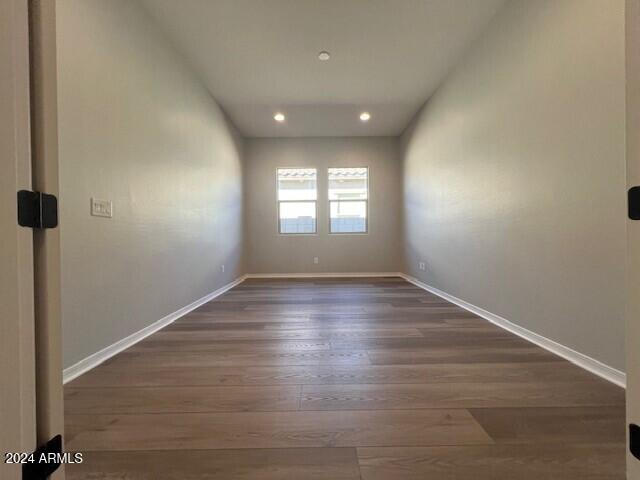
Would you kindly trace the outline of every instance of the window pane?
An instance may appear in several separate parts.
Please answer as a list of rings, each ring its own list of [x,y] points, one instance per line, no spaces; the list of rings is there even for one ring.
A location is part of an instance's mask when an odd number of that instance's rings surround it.
[[[331,233],[365,233],[367,230],[367,201],[332,201],[330,204],[330,229]]]
[[[363,200],[368,198],[367,192],[368,174],[368,169],[365,167],[360,167],[356,168],[329,168],[328,172],[329,190],[329,200],[345,200],[347,199]]]
[[[297,168],[283,168],[278,170],[278,200],[316,200],[317,196],[317,176],[316,169],[311,168],[307,169]]]
[[[316,206],[315,202],[282,202],[279,204],[280,218],[280,233],[316,233]]]

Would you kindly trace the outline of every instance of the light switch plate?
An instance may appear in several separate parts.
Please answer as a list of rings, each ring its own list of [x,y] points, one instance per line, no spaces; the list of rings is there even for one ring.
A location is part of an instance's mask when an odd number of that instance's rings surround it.
[[[91,198],[91,215],[94,216],[113,218],[113,210],[112,201],[103,199]]]

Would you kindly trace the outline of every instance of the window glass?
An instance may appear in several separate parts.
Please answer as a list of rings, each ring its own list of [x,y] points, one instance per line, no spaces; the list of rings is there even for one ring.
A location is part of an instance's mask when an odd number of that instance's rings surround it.
[[[317,176],[316,169],[303,168],[282,168],[278,170],[278,201],[313,200],[317,200]]]
[[[355,168],[329,168],[328,172],[330,223],[330,233],[366,233],[368,229],[367,219],[368,215],[368,168],[363,167]]]
[[[279,232],[283,234],[309,234],[316,233],[316,225],[317,173],[316,169],[310,168],[282,168],[277,170],[278,192],[278,212]]]
[[[367,231],[367,203],[364,201],[352,201],[348,202],[338,201],[332,201],[330,205],[330,231],[333,233],[363,233]]]
[[[368,169],[366,168],[329,168],[329,200],[341,200],[345,199],[354,200],[360,200],[367,199],[368,193]]]

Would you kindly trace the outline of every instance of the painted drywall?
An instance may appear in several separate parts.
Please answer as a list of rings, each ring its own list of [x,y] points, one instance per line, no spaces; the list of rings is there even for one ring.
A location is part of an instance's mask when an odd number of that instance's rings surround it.
[[[61,194],[60,203],[63,273],[64,366],[69,366],[181,308],[232,281],[242,273],[242,172],[240,139],[210,95],[138,4],[127,0],[63,0],[58,2],[59,122]],[[90,215],[90,197],[113,201],[113,219],[96,217]]]
[[[160,0],[141,1],[173,37],[201,74],[203,80],[244,135],[252,137],[361,136],[399,135],[414,114],[506,0]],[[354,120],[363,109],[368,109],[376,120],[365,124]],[[272,120],[274,110],[284,110],[291,121],[279,124]],[[317,54],[327,48],[332,54],[330,62],[318,61]]]
[[[400,227],[401,197],[401,175],[398,138],[386,137],[343,137],[339,138],[249,138],[246,143],[245,197],[247,226],[246,237],[247,271],[251,273],[300,273],[395,272],[400,268],[402,247]],[[369,166],[369,230],[367,234],[328,234],[327,171],[328,167],[350,167]],[[276,171],[277,167],[314,167],[318,169],[317,235],[279,235],[278,230]],[[313,257],[318,257],[319,263],[313,264]]]
[[[625,160],[624,33],[623,0],[514,0],[501,10],[473,48],[423,108],[403,137],[404,220],[406,272],[426,283],[618,369],[624,369]],[[417,268],[420,261],[426,262],[426,272]]]

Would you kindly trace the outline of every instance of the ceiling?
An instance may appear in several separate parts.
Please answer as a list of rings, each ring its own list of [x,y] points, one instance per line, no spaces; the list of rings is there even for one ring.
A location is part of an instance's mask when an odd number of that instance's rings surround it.
[[[253,137],[325,136],[367,136],[398,135],[506,0],[141,0],[148,11],[158,22],[199,75],[212,94],[244,136]],[[322,62],[317,57],[322,49],[331,52],[330,61]],[[372,113],[369,122],[363,124],[358,117],[363,110]],[[276,111],[286,114],[286,121],[281,124],[273,120]]]

